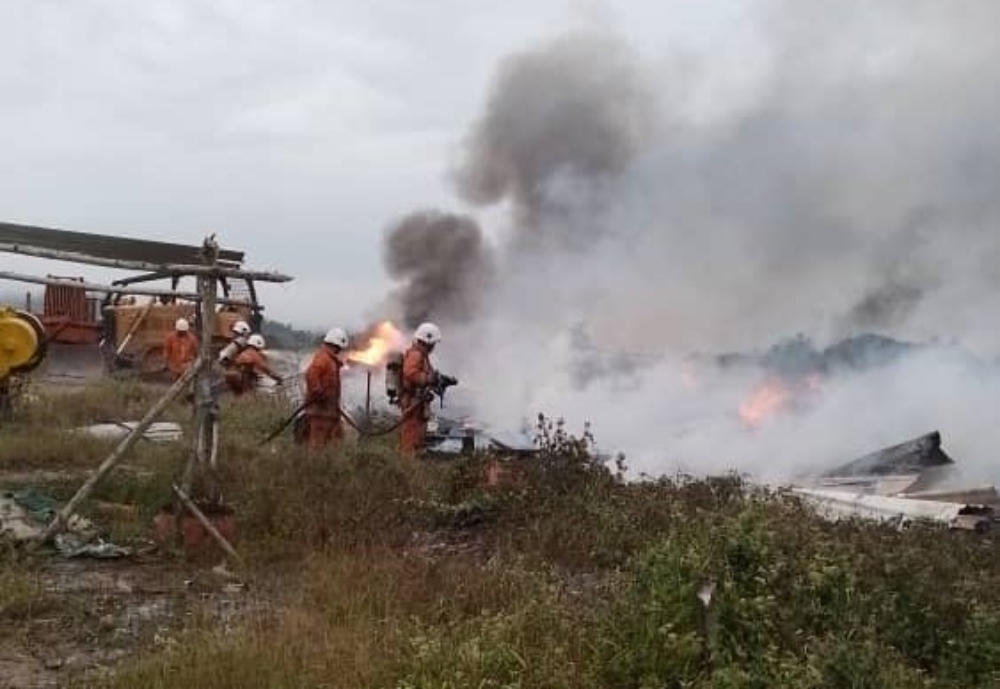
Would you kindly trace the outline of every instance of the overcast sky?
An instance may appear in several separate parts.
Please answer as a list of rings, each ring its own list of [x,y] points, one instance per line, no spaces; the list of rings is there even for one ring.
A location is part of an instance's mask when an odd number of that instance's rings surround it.
[[[613,27],[649,59],[673,60],[687,51],[715,50],[732,61],[726,79],[732,94],[748,59],[733,49],[749,40],[739,27],[744,3],[657,0],[602,3],[561,0],[508,0],[504,2],[381,0],[366,2],[299,0],[8,0],[0,5],[4,39],[0,49],[0,176],[0,220],[77,230],[199,243],[206,232],[217,232],[223,245],[244,249],[252,266],[279,269],[296,276],[295,283],[262,291],[272,317],[308,326],[358,322],[387,287],[379,256],[382,230],[390,220],[418,206],[457,206],[445,174],[466,132],[480,112],[499,58],[569,30],[596,25]],[[7,257],[5,264],[37,271],[100,277],[100,272]]]

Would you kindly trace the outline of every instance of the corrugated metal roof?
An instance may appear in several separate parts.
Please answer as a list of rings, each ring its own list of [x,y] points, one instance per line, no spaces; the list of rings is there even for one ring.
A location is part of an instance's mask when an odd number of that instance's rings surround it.
[[[162,265],[171,264],[196,264],[200,262],[200,247],[196,246],[95,234],[85,233],[0,222],[0,244],[11,244],[40,249],[71,252],[102,259],[145,262]],[[244,257],[244,252],[222,249],[219,253],[220,262],[240,266]]]

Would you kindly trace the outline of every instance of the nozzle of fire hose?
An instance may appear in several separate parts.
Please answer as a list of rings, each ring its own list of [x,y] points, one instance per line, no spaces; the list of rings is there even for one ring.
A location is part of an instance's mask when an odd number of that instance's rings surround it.
[[[431,390],[439,397],[439,403],[442,408],[445,394],[448,388],[458,384],[458,379],[454,377],[442,374],[435,370],[431,386]]]

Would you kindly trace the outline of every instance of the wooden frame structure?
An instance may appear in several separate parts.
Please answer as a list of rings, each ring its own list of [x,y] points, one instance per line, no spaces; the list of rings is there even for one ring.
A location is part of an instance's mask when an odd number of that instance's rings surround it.
[[[137,318],[125,301],[136,295],[157,298],[165,305],[179,301],[198,303],[201,297],[199,289],[183,291],[180,287],[181,278],[192,277],[197,281],[209,270],[221,288],[216,304],[247,321],[253,330],[259,330],[263,321],[263,307],[258,303],[255,282],[285,282],[288,277],[272,271],[255,271],[242,269],[243,252],[218,248],[215,262],[209,269],[202,262],[203,247],[156,241],[127,238],[0,222],[0,251],[30,257],[139,272],[104,285],[86,282],[82,278],[66,279],[50,276],[42,277],[0,270],[0,279],[46,285],[45,312],[40,314],[50,342],[93,347],[100,349],[106,373],[113,374],[120,370],[130,370],[134,375],[159,377],[163,366],[157,338],[142,323],[151,312],[145,308]],[[217,322],[216,345],[221,347],[229,319],[238,317],[231,315]],[[145,284],[155,280],[170,280],[170,289]],[[197,313],[189,315],[189,309],[180,309],[170,320],[181,316],[198,319]],[[72,315],[84,310],[84,300],[93,309],[90,316]],[[49,309],[50,291],[54,302],[67,307]]]
[[[148,272],[128,285],[111,285],[85,284],[88,290],[108,293],[123,292],[151,296],[172,296],[197,302],[200,312],[200,337],[198,358],[187,371],[173,384],[129,434],[124,437],[98,468],[58,512],[38,539],[38,544],[47,542],[64,529],[71,515],[90,495],[103,478],[121,461],[154,421],[158,419],[171,403],[193,384],[195,409],[190,451],[179,485],[174,490],[176,498],[182,503],[175,511],[179,520],[188,502],[192,485],[199,470],[211,473],[216,469],[218,441],[218,406],[212,372],[214,358],[212,349],[217,305],[234,302],[217,293],[227,278],[238,278],[277,283],[291,281],[291,277],[277,272],[244,270],[238,266],[243,254],[220,249],[213,235],[207,237],[193,256],[190,247],[137,240],[123,240],[95,235],[80,235],[63,231],[0,223],[0,251],[49,259]],[[193,275],[197,277],[197,293],[186,293],[135,286],[145,280],[174,275]],[[45,284],[47,279],[0,271],[0,278]],[[232,557],[235,552],[226,543],[222,548]],[[162,258],[164,263],[151,262]],[[179,258],[187,262],[174,262]]]

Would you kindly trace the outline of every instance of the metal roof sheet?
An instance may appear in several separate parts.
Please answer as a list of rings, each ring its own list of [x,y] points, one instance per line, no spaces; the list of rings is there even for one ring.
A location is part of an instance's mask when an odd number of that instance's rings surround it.
[[[53,251],[65,251],[102,259],[147,262],[161,265],[174,264],[200,264],[200,246],[190,245],[78,232],[0,222],[0,244],[16,245]],[[245,254],[239,251],[219,249],[219,261],[226,264],[241,265]]]

